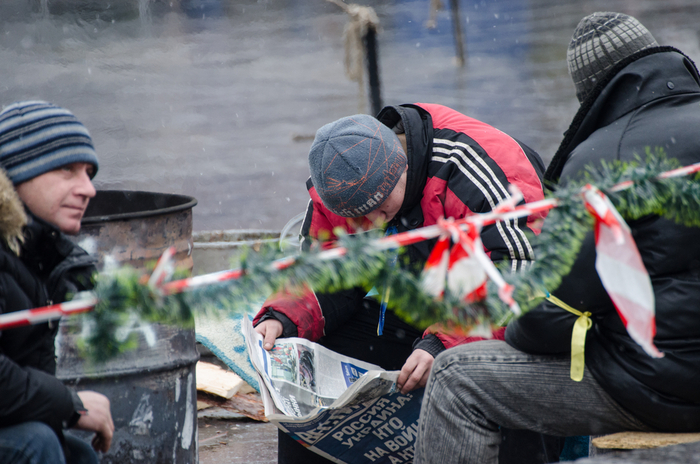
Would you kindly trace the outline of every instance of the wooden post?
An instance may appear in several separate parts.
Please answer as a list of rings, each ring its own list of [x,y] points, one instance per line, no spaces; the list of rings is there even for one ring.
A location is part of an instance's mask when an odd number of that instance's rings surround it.
[[[372,114],[376,116],[382,108],[381,91],[381,86],[379,76],[378,56],[377,45],[377,32],[376,27],[372,24],[368,24],[367,31],[363,39],[363,43],[365,47],[365,53],[368,79],[370,102]]]
[[[459,67],[464,67],[465,63],[465,59],[464,42],[461,25],[461,16],[459,10],[459,0],[450,0],[452,16],[453,29],[456,51],[456,62]]]

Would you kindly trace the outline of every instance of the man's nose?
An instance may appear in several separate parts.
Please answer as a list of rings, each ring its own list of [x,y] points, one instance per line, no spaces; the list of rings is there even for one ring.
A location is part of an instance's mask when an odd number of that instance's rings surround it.
[[[78,185],[76,190],[76,194],[89,198],[93,198],[96,194],[96,190],[94,186],[91,181],[88,171],[84,170],[80,172],[78,180]]]

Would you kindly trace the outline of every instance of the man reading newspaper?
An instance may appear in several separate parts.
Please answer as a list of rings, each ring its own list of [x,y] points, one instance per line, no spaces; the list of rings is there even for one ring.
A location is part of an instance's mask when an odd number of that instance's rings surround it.
[[[496,128],[441,105],[420,103],[385,107],[378,116],[356,115],[343,118],[319,128],[309,154],[310,180],[306,183],[311,197],[302,229],[303,246],[332,246],[338,227],[348,234],[381,226],[387,233],[402,232],[436,224],[440,218],[462,218],[469,214],[489,212],[498,203],[510,197],[508,188],[512,183],[523,193],[526,203],[544,198],[542,186],[543,164],[536,152]],[[279,337],[299,337],[318,342],[331,350],[376,364],[387,370],[400,370],[398,385],[403,394],[424,386],[435,356],[445,349],[471,340],[433,327],[423,331],[404,322],[386,305],[386,295],[369,295],[363,288],[328,294],[311,292],[274,295],[267,300],[255,320],[256,329],[265,339],[264,347],[270,350]],[[540,216],[483,227],[482,244],[492,260],[511,260],[514,268],[534,258],[528,235],[539,231]],[[286,434],[279,434],[279,462],[285,464],[327,462],[306,450]],[[435,240],[420,242],[405,248],[411,266],[420,267],[427,260]],[[538,436],[528,442],[541,450],[543,440]]]

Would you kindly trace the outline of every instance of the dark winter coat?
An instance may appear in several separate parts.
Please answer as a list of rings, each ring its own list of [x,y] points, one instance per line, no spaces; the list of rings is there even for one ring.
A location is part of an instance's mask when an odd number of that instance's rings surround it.
[[[649,357],[628,335],[595,270],[595,251],[592,233],[586,238],[572,271],[553,294],[580,311],[592,312],[593,325],[587,334],[585,350],[586,367],[605,390],[624,407],[647,424],[661,431],[700,431],[700,276],[700,229],[685,227],[655,216],[628,222],[652,282],[656,304],[656,336],[653,343],[666,355],[659,359]],[[562,184],[580,176],[584,166],[599,166],[602,160],[633,161],[635,155],[645,156],[646,149],[663,148],[668,157],[676,159],[683,165],[700,162],[700,79],[694,64],[683,54],[669,47],[659,47],[642,51],[616,66],[583,103],[546,173],[545,180]],[[549,303],[545,303],[509,324],[506,333],[506,341],[516,348],[533,353],[569,353],[575,316]]]
[[[54,342],[58,326],[57,321],[9,329],[0,332],[0,428],[30,421],[44,422],[51,427],[61,436],[61,430],[74,424],[78,418],[78,413],[83,407],[78,397],[67,388],[55,377],[56,363]],[[0,248],[0,312],[4,314],[66,301],[66,297],[91,287],[91,276],[95,269],[95,260],[65,237],[59,230],[35,217],[29,216],[29,224],[23,228],[24,241],[18,257],[4,242]],[[0,234],[6,238],[5,230],[0,230]]]
[[[521,189],[527,202],[543,199],[542,175],[544,170],[541,159],[533,150],[493,127],[444,106],[433,104],[408,105],[385,107],[377,117],[380,121],[397,132],[406,134],[408,164],[406,194],[401,208],[391,223],[401,232],[435,224],[441,217],[460,219],[472,213],[488,212],[500,201],[510,196],[507,189],[511,182]],[[328,295],[307,293],[305,298],[276,297],[267,301],[257,320],[271,309],[282,314],[298,329],[298,336],[314,340],[342,325],[362,303],[367,291],[358,289]],[[511,259],[515,264],[534,259],[527,234],[539,231],[537,216],[483,228],[482,236],[484,247],[492,260]],[[353,220],[335,215],[326,208],[309,179],[307,186],[311,197],[302,229],[306,241],[320,239],[335,240],[334,229],[339,226],[352,234],[358,226],[371,227],[370,223],[358,224]],[[463,342],[465,338],[436,331],[434,335],[428,332],[416,346],[434,355],[443,349]],[[406,248],[411,263],[425,263],[435,241],[418,242]]]

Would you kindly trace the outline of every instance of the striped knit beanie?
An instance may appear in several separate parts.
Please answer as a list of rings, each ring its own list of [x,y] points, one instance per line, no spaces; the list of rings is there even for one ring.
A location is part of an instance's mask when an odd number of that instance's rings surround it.
[[[399,139],[391,129],[371,116],[363,114],[353,115],[325,125],[317,131],[309,153],[309,165],[312,182],[324,205],[335,214],[345,217],[359,217],[364,216],[379,207],[391,193],[398,182],[407,165],[407,159]]]
[[[68,164],[79,162],[93,164],[95,174],[98,168],[98,160],[88,131],[70,111],[43,101],[21,101],[6,107],[0,114],[0,165],[7,173],[11,181],[16,185]]]
[[[582,102],[600,79],[616,64],[631,55],[644,49],[658,45],[651,33],[636,19],[625,14],[608,12],[596,12],[582,19],[575,30],[567,51],[567,60],[569,72],[575,85],[578,101]]]

